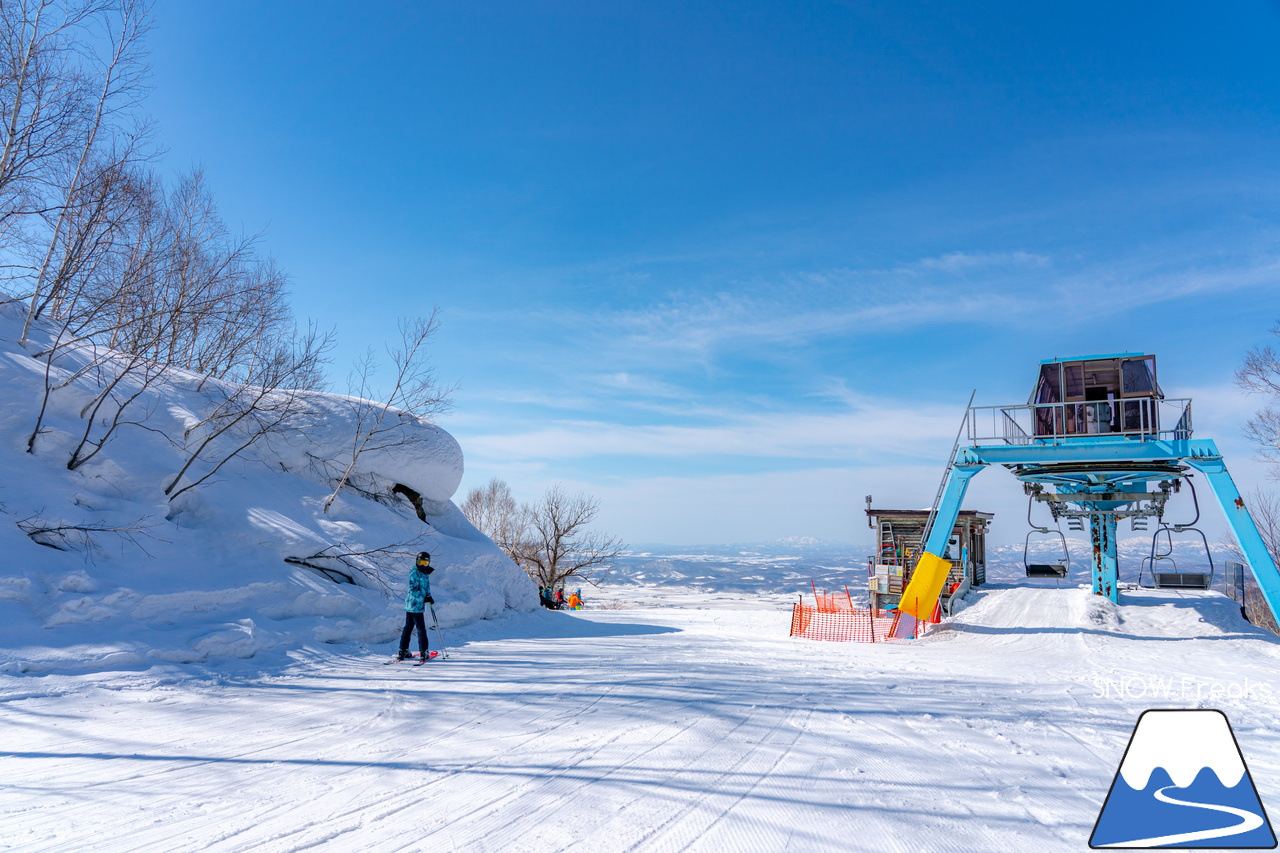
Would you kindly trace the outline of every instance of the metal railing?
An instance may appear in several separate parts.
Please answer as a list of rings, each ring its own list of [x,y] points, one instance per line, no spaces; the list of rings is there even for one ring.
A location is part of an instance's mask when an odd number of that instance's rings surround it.
[[[971,407],[967,421],[969,441],[974,444],[1002,443],[1015,445],[1054,444],[1088,438],[1112,436],[1144,440],[1186,440],[1192,434],[1191,401],[1187,399],[1130,398],[1116,400],[1011,406]],[[1162,429],[1161,425],[1171,423],[1174,427]]]

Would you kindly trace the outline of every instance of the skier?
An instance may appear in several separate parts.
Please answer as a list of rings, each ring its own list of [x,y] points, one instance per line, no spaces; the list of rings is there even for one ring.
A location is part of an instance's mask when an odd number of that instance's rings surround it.
[[[582,601],[578,591],[571,594],[568,600],[569,607],[573,610],[580,610],[582,606]]]
[[[403,660],[411,658],[408,648],[413,629],[417,629],[421,659],[426,661],[428,652],[428,642],[424,611],[426,604],[434,604],[434,600],[430,593],[430,586],[428,577],[434,570],[430,563],[430,555],[426,552],[422,552],[417,555],[415,568],[411,571],[405,601],[406,618],[399,645],[398,659]]]
[[[563,588],[561,588],[556,591],[555,603],[556,601],[556,609],[562,609],[565,603],[565,597]]]

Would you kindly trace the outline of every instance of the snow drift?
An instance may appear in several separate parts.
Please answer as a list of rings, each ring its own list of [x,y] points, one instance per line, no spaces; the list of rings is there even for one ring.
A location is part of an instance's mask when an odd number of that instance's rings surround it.
[[[53,393],[33,453],[25,452],[43,395],[45,362],[32,356],[48,346],[37,333],[23,350],[16,342],[20,326],[17,305],[0,305],[0,546],[0,671],[40,671],[268,656],[312,643],[391,643],[401,624],[401,601],[412,555],[421,549],[433,554],[432,588],[441,622],[445,627],[538,606],[534,584],[495,545],[471,525],[451,501],[463,473],[463,451],[444,429],[392,412],[408,441],[359,455],[351,488],[324,511],[334,468],[350,461],[356,400],[338,395],[313,394],[308,419],[297,429],[257,442],[201,486],[170,500],[163,492],[182,466],[185,435],[229,388],[183,371],[167,371],[138,398],[131,417],[93,459],[71,472],[66,463],[86,426],[82,411],[99,389],[86,375]],[[53,381],[65,381],[89,356],[72,351],[56,362]]]

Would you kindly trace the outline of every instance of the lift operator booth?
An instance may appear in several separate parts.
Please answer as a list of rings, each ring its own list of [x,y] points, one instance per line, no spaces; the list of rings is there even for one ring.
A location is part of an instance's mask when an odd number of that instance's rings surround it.
[[[1192,438],[1191,400],[1165,398],[1158,385],[1155,356],[1138,352],[1044,360],[1027,405],[969,407],[924,531],[923,551],[902,598],[902,610],[923,619],[933,611],[952,567],[943,556],[971,479],[990,465],[1002,465],[1021,481],[1031,502],[1046,504],[1055,521],[1065,519],[1078,529],[1089,528],[1092,546],[1092,590],[1118,602],[1117,522],[1126,518],[1139,530],[1152,518],[1163,523],[1166,502],[1194,472],[1209,484],[1273,614],[1280,613],[1280,575],[1213,440]]]

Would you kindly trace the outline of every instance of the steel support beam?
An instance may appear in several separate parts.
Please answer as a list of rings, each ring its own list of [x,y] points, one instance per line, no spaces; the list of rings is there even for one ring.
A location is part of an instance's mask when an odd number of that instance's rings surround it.
[[[1116,517],[1110,512],[1091,512],[1090,517],[1090,524],[1092,548],[1092,589],[1095,594],[1104,596],[1113,602],[1118,603],[1118,567],[1116,533]]]
[[[950,468],[947,478],[947,482],[934,517],[933,523],[923,547],[924,551],[938,557],[942,557],[953,530],[970,480],[985,468],[986,464],[970,464],[957,462]]]
[[[1068,444],[977,445],[962,449],[961,453],[972,459],[989,464],[1018,465],[1047,465],[1067,463],[1138,462],[1171,462],[1188,461],[1201,457],[1220,457],[1214,444],[1209,440],[1147,441],[1112,440],[1096,441],[1081,439]]]
[[[1189,464],[1204,474],[1220,504],[1229,526],[1251,568],[1263,596],[1275,617],[1280,621],[1280,572],[1277,567],[1221,457],[1189,459]]]

